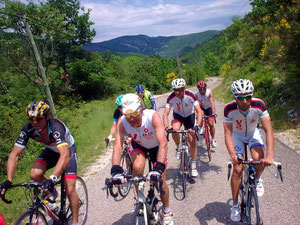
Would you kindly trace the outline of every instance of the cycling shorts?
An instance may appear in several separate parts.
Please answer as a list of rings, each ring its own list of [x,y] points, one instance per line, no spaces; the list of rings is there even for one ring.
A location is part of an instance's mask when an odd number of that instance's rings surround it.
[[[245,151],[244,147],[244,143],[248,143],[248,147],[250,150],[250,152],[252,148],[256,146],[260,146],[260,147],[264,148],[264,143],[262,138],[261,131],[259,128],[256,128],[254,132],[246,137],[239,134],[237,134],[233,132],[232,135],[235,150],[236,154],[241,154],[244,156]]]
[[[205,116],[211,116],[208,118],[213,118],[212,107],[207,108],[205,109],[201,107],[201,108],[203,111]]]
[[[157,146],[153,148],[148,149],[138,144],[134,141],[132,141],[131,144],[132,148],[131,149],[131,154],[133,154],[135,152],[139,152],[145,156],[143,157],[147,158],[148,153],[149,155],[150,160],[154,166],[157,160],[157,155],[159,147],[160,146]],[[165,166],[167,169],[167,165],[168,161],[166,158],[165,162]]]
[[[59,153],[53,151],[47,148],[45,148],[38,157],[35,162],[41,163],[41,164],[45,165],[47,170],[54,167],[57,163],[58,160],[60,156]],[[70,148],[70,160],[68,165],[65,171],[65,179],[76,179],[77,177],[77,160],[76,147],[74,143]]]
[[[186,117],[183,117],[178,114],[174,113],[173,112],[173,116],[171,124],[176,123],[174,122],[179,122],[184,125],[185,129],[189,129],[194,127],[195,123],[195,113],[192,114]]]

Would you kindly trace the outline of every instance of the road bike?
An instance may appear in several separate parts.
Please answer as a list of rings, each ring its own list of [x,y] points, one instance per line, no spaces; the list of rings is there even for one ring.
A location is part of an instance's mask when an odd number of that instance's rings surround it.
[[[260,161],[248,160],[247,153],[247,143],[244,143],[245,154],[244,159],[238,157],[239,163],[244,165],[243,172],[242,171],[241,181],[239,189],[239,193],[241,212],[241,222],[248,225],[254,224],[258,225],[262,225],[263,223],[260,213],[259,208],[258,196],[257,195],[255,177],[255,170],[254,166],[263,163]],[[278,162],[272,163],[276,166],[277,170],[282,182],[283,182],[282,171],[281,173],[282,165]],[[231,170],[233,166],[231,162],[228,162],[228,181],[231,175]]]
[[[60,197],[57,198],[56,202],[49,199],[45,200],[44,198],[45,196],[42,187],[43,183],[32,181],[22,183],[14,184],[9,188],[9,190],[16,187],[25,187],[24,194],[27,201],[28,209],[19,217],[15,223],[15,225],[54,225],[65,225],[72,224],[72,213],[69,201],[66,196],[66,192],[64,186],[64,179],[60,179],[59,181],[55,183],[55,187],[60,187],[59,193]],[[88,194],[86,185],[84,181],[81,177],[77,176],[76,185],[76,190],[78,194],[79,198],[79,224],[82,225],[86,224],[88,209]],[[0,197],[6,203],[11,205],[12,201],[5,198],[5,196]],[[49,202],[56,205],[55,209],[45,202]],[[64,173],[63,173],[61,177],[64,177]]]
[[[182,190],[183,194],[183,198],[181,199],[184,199],[186,195],[186,189],[187,181],[191,176],[191,158],[189,153],[188,134],[189,131],[187,130],[173,131],[175,130],[167,130],[167,139],[169,142],[169,134],[172,133],[177,133],[181,134],[181,141],[179,145],[179,149],[176,150],[180,152],[180,167],[179,169],[181,178]]]
[[[204,138],[207,151],[209,162],[211,161],[211,154],[212,140],[210,130],[210,128],[208,124],[208,120],[211,116],[207,116],[205,115],[203,116],[204,124]],[[215,124],[216,122],[216,118],[215,114],[213,115],[212,115],[214,118]]]
[[[162,182],[161,178],[157,183],[157,187],[153,182],[150,182],[150,187],[147,196],[144,195],[145,184],[147,181],[146,176],[140,175],[133,177],[130,175],[125,175],[127,182],[136,183],[138,192],[135,198],[137,202],[136,202],[131,224],[135,224],[137,225],[142,224],[146,225],[151,224],[156,224],[158,225],[163,224],[163,217],[164,217],[162,204],[160,199],[156,196],[164,193],[162,189]],[[106,178],[105,183],[107,192],[107,196],[109,196],[109,193],[114,197],[112,190],[113,184],[111,178]],[[149,165],[149,170],[151,172],[152,164],[147,153]],[[154,193],[157,192],[157,195]]]

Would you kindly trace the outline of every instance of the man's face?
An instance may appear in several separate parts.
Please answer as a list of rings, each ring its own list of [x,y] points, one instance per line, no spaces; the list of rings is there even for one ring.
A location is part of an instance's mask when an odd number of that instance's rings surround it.
[[[182,99],[183,99],[184,95],[185,86],[184,88],[174,89],[174,92],[177,98]]]
[[[242,111],[246,111],[248,110],[250,106],[252,101],[252,97],[253,93],[242,93],[244,94],[239,94],[234,96],[235,99],[238,106]]]
[[[199,92],[201,95],[205,95],[206,91],[206,88],[198,88]]]
[[[39,132],[39,133],[45,128],[47,123],[47,119],[45,118],[34,118],[30,119],[31,124],[35,130]]]
[[[138,91],[138,96],[141,98],[143,98],[145,94],[145,92],[144,91],[140,91],[139,93]]]
[[[139,109],[138,110],[129,114],[124,114],[125,117],[128,123],[133,127],[140,127],[142,123],[142,111],[143,110]]]

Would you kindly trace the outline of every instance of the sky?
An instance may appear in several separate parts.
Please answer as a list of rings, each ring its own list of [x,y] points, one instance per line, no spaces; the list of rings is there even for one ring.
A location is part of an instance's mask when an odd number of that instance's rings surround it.
[[[90,16],[90,20],[95,23],[92,27],[97,31],[93,43],[99,42],[126,35],[131,35],[144,34],[152,37],[159,36],[174,36],[202,32],[208,30],[222,30],[232,23],[231,20],[233,16],[243,16],[252,10],[248,0],[80,0],[81,4],[86,10],[91,8]]]

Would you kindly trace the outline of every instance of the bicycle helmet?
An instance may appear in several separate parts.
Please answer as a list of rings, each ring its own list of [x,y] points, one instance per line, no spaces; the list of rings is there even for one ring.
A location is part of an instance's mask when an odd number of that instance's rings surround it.
[[[172,87],[173,89],[177,89],[182,88],[186,86],[186,83],[184,79],[183,78],[179,78],[172,81]]]
[[[137,93],[144,92],[145,88],[144,85],[139,85],[137,86],[136,87],[136,91]]]
[[[117,107],[121,107],[122,106],[121,103],[121,99],[123,98],[124,94],[119,95],[116,99],[116,102],[115,102],[117,106]]]
[[[50,110],[50,106],[42,101],[35,101],[33,102],[32,102],[27,106],[26,111],[27,115],[29,119],[32,118],[43,118],[47,116]]]
[[[197,84],[197,88],[199,89],[203,89],[207,88],[207,85],[204,81],[200,80]]]
[[[141,108],[141,101],[139,96],[135,94],[130,93],[125,95],[124,96],[121,101],[122,105],[122,110],[123,114],[128,114],[136,111],[140,106]]]
[[[231,86],[231,91],[233,95],[248,93],[252,93],[254,90],[254,89],[253,85],[251,81],[246,79],[241,79],[234,81]]]

